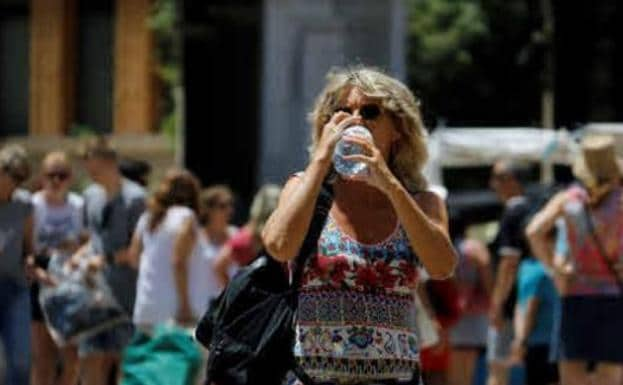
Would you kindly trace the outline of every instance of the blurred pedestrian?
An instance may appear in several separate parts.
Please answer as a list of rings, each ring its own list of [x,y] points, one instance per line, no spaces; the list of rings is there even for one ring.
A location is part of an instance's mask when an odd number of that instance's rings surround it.
[[[41,275],[47,274],[46,270],[53,252],[70,255],[77,250],[86,237],[83,214],[84,210],[82,196],[68,191],[72,182],[72,168],[66,154],[55,150],[44,157],[41,168],[42,180],[42,189],[33,195],[32,200],[34,211],[34,229],[35,263]],[[79,372],[77,348],[74,344],[58,348],[52,339],[44,321],[44,317],[39,300],[39,282],[34,282],[31,288],[32,326],[32,350],[33,354],[32,385],[58,384],[63,385],[77,385]],[[60,358],[62,365],[62,371],[57,383],[57,362]]]
[[[569,257],[553,264],[554,271],[558,279],[563,281],[562,290],[562,308],[559,352],[561,381],[563,385],[589,384],[619,385],[623,379],[623,338],[621,326],[623,322],[623,289],[621,269],[621,260],[623,253],[623,188],[621,184],[622,169],[616,156],[614,139],[609,136],[590,135],[581,141],[582,154],[577,159],[573,169],[575,175],[582,185],[574,186],[554,196],[532,221],[527,230],[533,244],[542,248],[546,247],[549,232],[555,227],[558,218],[564,218]]]
[[[119,161],[119,169],[122,175],[126,178],[140,185],[145,188],[147,188],[149,181],[149,176],[151,172],[151,165],[147,162],[143,160],[124,158]]]
[[[85,203],[86,221],[90,234],[90,241],[87,247],[87,253],[97,260],[116,299],[129,315],[133,311],[136,286],[136,270],[130,266],[128,255],[128,247],[137,222],[145,207],[145,191],[140,185],[123,177],[119,170],[117,153],[108,143],[104,137],[93,137],[86,142],[81,154],[86,171],[94,183],[86,188],[83,195]],[[82,361],[82,381],[84,385],[102,385],[106,384],[113,368],[119,364],[120,353],[131,337],[133,330],[124,324],[106,330],[80,343],[79,351]]]
[[[261,187],[254,197],[250,210],[249,219],[245,225],[225,243],[215,260],[214,268],[218,282],[221,288],[226,286],[234,270],[241,266],[244,266],[253,261],[263,247],[261,235],[267,220],[277,206],[278,200],[282,189],[278,186],[270,184]]]
[[[487,345],[487,358],[489,369],[488,385],[507,385],[511,345],[513,337],[513,319],[516,300],[516,277],[520,261],[529,255],[529,251],[524,233],[525,222],[530,212],[530,206],[524,194],[523,183],[527,175],[527,169],[522,165],[514,163],[509,160],[500,160],[494,164],[490,179],[490,185],[504,205],[504,210],[500,219],[499,231],[493,243],[495,278],[492,294],[489,314],[490,324]]]
[[[352,125],[364,125],[372,134],[371,140],[344,135],[344,141],[363,147],[364,154],[345,157],[347,161],[364,162],[368,172],[352,177],[338,176],[333,184],[334,200],[318,242],[317,252],[309,257],[303,268],[303,277],[300,289],[294,354],[301,368],[315,380],[326,384],[353,383],[363,384],[374,383],[410,384],[419,382],[419,349],[414,315],[416,311],[413,294],[418,282],[418,267],[422,265],[433,279],[446,278],[452,274],[457,257],[448,236],[445,205],[440,197],[429,191],[421,171],[427,159],[426,136],[417,101],[409,89],[396,79],[369,67],[331,72],[311,114],[312,128],[311,159],[305,171],[290,178],[281,195],[278,206],[266,224],[263,234],[268,253],[280,261],[291,261],[296,257],[308,230],[317,197],[332,168],[332,154],[344,130]]]
[[[133,315],[134,324],[143,331],[151,332],[154,326],[173,320],[183,326],[192,326],[205,310],[207,303],[207,296],[204,288],[206,273],[202,277],[201,272],[206,272],[209,268],[197,246],[198,237],[201,231],[198,220],[200,185],[196,177],[186,170],[173,169],[168,171],[155,192],[149,200],[148,209],[139,219],[133,238],[129,256],[138,267],[137,292]]]
[[[484,350],[487,342],[488,314],[493,283],[493,274],[489,250],[484,243],[476,239],[468,237],[466,233],[468,221],[463,213],[457,211],[450,217],[450,234],[459,255],[459,262],[456,269],[455,278],[458,294],[458,299],[461,316],[450,332],[451,355],[450,364],[449,383],[453,385],[471,385],[473,381],[477,362],[480,355]]]
[[[207,298],[211,299],[217,297],[223,286],[216,277],[215,264],[216,260],[225,244],[240,230],[231,223],[234,212],[234,195],[231,189],[225,185],[213,185],[203,190],[200,197],[201,215],[201,222],[203,229],[199,238],[199,248],[209,267],[208,271],[196,272],[196,274],[202,274],[205,282],[207,293]],[[232,265],[227,272],[228,277],[232,277],[236,270],[236,266]]]
[[[512,358],[514,362],[525,366],[525,385],[545,385],[558,383],[558,372],[556,363],[550,360],[550,345],[553,331],[555,310],[558,300],[556,290],[553,282],[546,272],[542,263],[534,258],[527,258],[521,262],[518,274],[517,290],[518,294],[514,339],[512,345]]]
[[[19,190],[18,186],[29,177],[30,169],[26,151],[21,146],[9,145],[0,150],[0,339],[6,360],[5,385],[29,385],[30,367],[30,297],[25,269],[26,259],[33,252],[33,225],[32,208],[29,195]],[[28,269],[33,272],[31,264]]]
[[[451,347],[449,337],[449,331],[451,327],[455,325],[461,315],[461,311],[459,305],[459,296],[455,279],[451,278],[443,280],[426,280],[423,284],[423,290],[418,291],[423,303],[428,303],[431,310],[429,314],[433,315],[436,328],[439,337],[439,341],[436,345],[422,349],[420,354],[424,383],[428,385],[447,385],[449,378],[451,351]]]

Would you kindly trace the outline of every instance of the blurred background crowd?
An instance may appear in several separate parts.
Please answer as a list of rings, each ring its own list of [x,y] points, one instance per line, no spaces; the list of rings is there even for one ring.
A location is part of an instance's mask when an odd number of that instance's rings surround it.
[[[154,335],[157,326],[172,320],[189,328],[239,267],[250,263],[261,246],[258,235],[288,175],[303,168],[307,160],[308,130],[307,113],[330,67],[360,64],[377,66],[407,83],[418,97],[430,135],[427,176],[434,190],[447,200],[452,238],[462,259],[452,281],[428,281],[421,289],[425,309],[435,320],[439,341],[421,354],[428,383],[454,384],[557,383],[558,341],[561,317],[560,284],[555,278],[573,247],[560,220],[541,240],[543,223],[535,222],[532,240],[524,236],[532,219],[556,193],[583,180],[573,170],[574,161],[582,154],[581,138],[594,134],[611,135],[612,143],[596,146],[620,155],[623,146],[620,18],[623,6],[615,0],[584,2],[545,0],[217,0],[0,0],[0,329],[3,345],[0,372],[6,384],[83,384],[114,383],[123,370],[122,349],[136,332]],[[46,298],[58,298],[48,288],[89,278],[91,287],[112,291],[106,332],[74,330],[45,309]],[[180,347],[179,353],[194,366],[204,352]],[[591,374],[608,376],[590,365]],[[21,255],[29,255],[25,266],[20,265]]]

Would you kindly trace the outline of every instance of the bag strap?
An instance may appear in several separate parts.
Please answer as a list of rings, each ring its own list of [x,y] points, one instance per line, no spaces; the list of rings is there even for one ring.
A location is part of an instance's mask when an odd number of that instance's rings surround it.
[[[607,266],[610,273],[614,279],[619,289],[619,293],[623,295],[623,282],[619,276],[615,268],[613,263],[607,256],[605,249],[601,240],[596,232],[593,220],[591,216],[590,208],[585,204],[584,205],[583,212],[588,229],[598,249],[598,253],[604,262]]]
[[[314,211],[309,228],[298,255],[294,262],[293,278],[291,287],[294,289],[294,298],[300,286],[305,265],[308,259],[316,250],[318,240],[322,231],[333,201],[333,188],[329,177],[323,183],[321,190],[317,198]],[[290,366],[292,371],[301,383],[305,385],[316,385],[315,382],[294,359]]]
[[[316,201],[314,211],[307,234],[304,240],[297,257],[294,262],[293,274],[291,287],[298,292],[302,278],[304,267],[308,259],[316,250],[318,240],[322,231],[333,201],[333,188],[329,181],[325,180]]]

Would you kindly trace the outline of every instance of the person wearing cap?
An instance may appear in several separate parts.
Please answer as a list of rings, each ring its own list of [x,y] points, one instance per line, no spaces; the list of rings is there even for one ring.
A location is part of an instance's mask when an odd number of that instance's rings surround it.
[[[573,167],[574,174],[581,183],[554,196],[529,224],[526,231],[533,247],[546,247],[548,234],[556,225],[559,217],[565,221],[569,256],[565,259],[553,259],[549,267],[563,285],[558,285],[562,298],[562,311],[559,352],[561,381],[563,385],[598,384],[603,385],[620,384],[623,379],[623,300],[621,266],[623,255],[623,188],[621,184],[622,167],[616,155],[614,139],[609,136],[589,135],[582,140],[580,154]],[[594,366],[594,371],[588,372]]]
[[[29,383],[30,367],[30,297],[26,272],[26,256],[32,252],[33,238],[33,225],[32,208],[29,196],[18,189],[19,185],[29,178],[30,169],[26,152],[21,146],[10,145],[0,149],[0,345],[3,345],[6,359],[6,370],[3,385],[25,385]]]

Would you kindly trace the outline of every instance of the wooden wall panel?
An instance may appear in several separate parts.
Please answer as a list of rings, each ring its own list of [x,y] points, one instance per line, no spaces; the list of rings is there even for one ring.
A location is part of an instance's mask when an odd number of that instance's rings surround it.
[[[72,122],[74,113],[75,77],[75,42],[77,6],[76,0],[31,0],[30,74],[29,117],[29,130],[31,135],[64,135]]]
[[[156,123],[154,107],[155,95],[155,60],[153,60],[153,36],[147,24],[147,20],[152,4],[151,0],[117,0],[115,16],[115,49],[114,86],[114,132],[118,134],[135,133],[148,133],[154,130]]]

